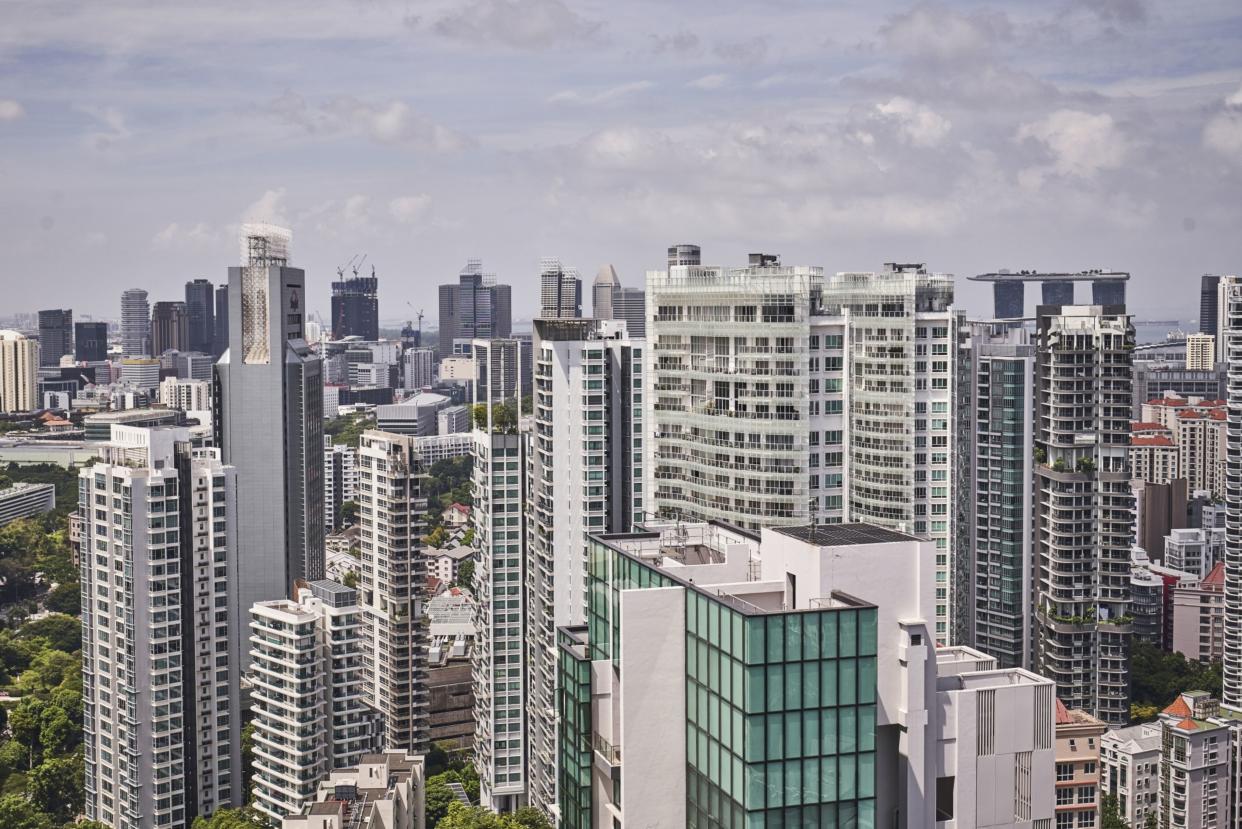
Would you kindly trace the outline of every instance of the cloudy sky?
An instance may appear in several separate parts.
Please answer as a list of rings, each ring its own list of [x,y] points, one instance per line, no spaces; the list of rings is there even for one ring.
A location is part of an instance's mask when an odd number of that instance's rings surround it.
[[[365,251],[381,279],[381,317],[396,320],[421,307],[435,317],[434,289],[474,256],[515,287],[515,314],[530,315],[539,257],[558,256],[590,278],[602,263],[614,262],[624,284],[638,284],[671,242],[699,242],[706,260],[732,265],[756,249],[832,271],[874,269],[885,261],[918,261],[961,275],[999,268],[1118,268],[1132,271],[1131,306],[1140,316],[1191,319],[1197,314],[1198,274],[1242,270],[1242,9],[1235,0],[1053,0],[1045,3],[878,3],[873,0],[677,0],[462,0],[450,3],[377,0],[217,0],[202,2],[7,0],[0,11],[0,237],[5,312],[55,306],[115,317],[122,288],[145,286],[156,300],[178,298],[184,281],[201,275],[219,281],[238,257],[237,224],[248,218],[288,223],[294,230],[294,263],[305,268],[326,317],[327,287],[337,265]],[[959,284],[959,297],[982,314],[990,304],[977,287]]]

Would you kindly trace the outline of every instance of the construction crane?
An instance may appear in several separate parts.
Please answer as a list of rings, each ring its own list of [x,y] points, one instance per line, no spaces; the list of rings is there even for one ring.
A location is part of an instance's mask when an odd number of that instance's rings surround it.
[[[356,254],[343,265],[338,266],[336,270],[339,278],[343,280],[346,269],[350,268],[358,258],[358,254]],[[353,270],[354,276],[358,275],[356,266]]]
[[[359,260],[356,265],[353,266],[352,271],[353,275],[357,277],[359,273],[359,270],[364,263],[368,255],[364,253]],[[351,258],[351,262],[353,261]]]

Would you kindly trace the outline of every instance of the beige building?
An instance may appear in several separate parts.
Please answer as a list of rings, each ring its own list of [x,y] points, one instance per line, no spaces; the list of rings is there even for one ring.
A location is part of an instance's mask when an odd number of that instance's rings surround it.
[[[1215,361],[1215,335],[1198,333],[1188,335],[1186,342],[1186,369],[1190,371],[1205,370],[1213,370]]]
[[[1190,659],[1206,662],[1223,659],[1224,641],[1224,561],[1216,564],[1210,572],[1201,582],[1173,588],[1172,599],[1173,649]]]
[[[1136,442],[1145,447],[1140,452],[1148,455],[1168,453],[1164,448],[1158,453],[1147,449],[1147,438],[1162,437],[1171,440],[1176,456],[1176,468],[1172,470],[1172,477],[1186,478],[1189,491],[1208,491],[1223,497],[1225,486],[1227,415],[1225,401],[1192,396],[1184,397],[1169,396],[1150,400],[1141,406],[1142,420],[1131,424],[1132,445]],[[1155,468],[1149,474],[1162,474],[1164,470]],[[1166,481],[1143,478],[1158,483]]]
[[[1133,478],[1156,484],[1167,484],[1178,477],[1178,447],[1166,432],[1165,434],[1131,435],[1129,453]]]
[[[1054,814],[1054,826],[1099,827],[1101,739],[1107,728],[1105,723],[1084,711],[1067,709],[1058,699],[1055,704],[1055,784],[1056,798]]]
[[[39,361],[39,343],[13,330],[2,330],[0,334],[0,413],[22,412],[31,411],[39,407],[37,380]]]
[[[1163,751],[1160,773],[1160,825],[1164,827],[1225,827],[1234,825],[1229,819],[1231,808],[1231,727],[1220,720],[1220,704],[1205,691],[1187,691],[1161,713]]]
[[[1110,730],[1101,737],[1101,764],[1100,787],[1101,796],[1110,794],[1116,796],[1121,816],[1130,827],[1143,827],[1149,814],[1159,814],[1159,782],[1161,751],[1161,727],[1159,723],[1143,723],[1138,725]]]
[[[401,751],[388,751],[381,754],[365,754],[355,767],[335,769],[321,781],[311,803],[306,807],[301,815],[285,817],[281,823],[281,829],[425,829],[425,781],[424,758],[419,755],[409,755]]]

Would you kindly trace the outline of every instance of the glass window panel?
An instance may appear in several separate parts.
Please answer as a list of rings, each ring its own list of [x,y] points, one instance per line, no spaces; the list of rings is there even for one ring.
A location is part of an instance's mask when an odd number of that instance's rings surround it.
[[[720,606],[715,602],[709,602],[708,614],[707,639],[712,643],[718,645],[720,641]]]
[[[742,801],[744,796],[743,770],[744,768],[742,761],[736,757],[731,757],[732,775],[732,783],[731,794],[737,801]]]
[[[859,803],[857,813],[857,824],[860,829],[875,829],[875,800],[868,800]]]
[[[765,760],[784,760],[784,731],[782,714],[768,714],[765,732],[767,741]]]
[[[751,809],[761,809],[765,806],[766,796],[766,777],[763,764],[751,764],[744,767],[746,795],[745,800],[746,806]]]
[[[784,616],[767,616],[766,620],[767,630],[767,662],[784,662]]]
[[[802,660],[802,614],[790,614],[784,618],[785,632],[785,661]]]
[[[874,607],[858,611],[858,625],[859,655],[875,655],[877,651],[877,611]]]
[[[802,713],[804,728],[804,755],[809,757],[821,755],[821,726],[820,722],[821,712],[817,710],[807,710]]]
[[[822,711],[821,718],[821,755],[834,755],[838,752],[837,735],[837,712],[835,708]]]
[[[697,737],[698,733],[693,725],[687,725],[687,761],[690,766],[698,766],[698,755],[697,751],[698,743]]]
[[[686,695],[687,707],[687,717],[688,721],[698,723],[697,714],[698,716],[696,685],[693,681],[688,679],[687,682],[687,691]]]
[[[834,755],[821,758],[820,771],[820,794],[821,802],[828,802],[837,800],[837,759]]]
[[[802,686],[803,664],[788,664],[784,666],[786,683],[785,698],[786,708],[795,709],[803,707],[802,694]],[[808,665],[809,671],[814,673],[815,665]]]
[[[750,715],[745,718],[744,759],[749,763],[760,761],[764,759],[766,750],[765,739],[765,715]]]
[[[840,656],[854,656],[857,652],[857,610],[847,610],[838,612],[839,620],[839,634],[838,639]]]
[[[708,670],[708,686],[715,689],[720,687],[720,652],[714,648],[707,648]]]
[[[819,617],[825,614],[807,615],[803,624],[803,658],[809,660],[820,659],[821,622]]]
[[[873,751],[875,747],[876,707],[872,705],[858,707],[858,751]]]
[[[826,660],[820,663],[821,682],[820,683],[821,705],[826,706],[835,706],[837,702],[837,682],[838,664],[836,660]]]
[[[730,612],[730,617],[732,621],[732,633],[730,646],[732,655],[738,659],[744,659],[743,634],[743,620],[741,614],[734,612]]]
[[[838,617],[840,612],[826,612],[821,615],[821,653],[824,658],[834,658],[838,655],[837,637]]]
[[[876,656],[858,658],[858,702],[867,704],[876,702]]]
[[[858,755],[858,797],[873,797],[875,790],[875,753],[867,752]]]
[[[760,617],[745,619],[746,635],[747,642],[745,658],[748,665],[755,665],[764,663],[764,619]]]
[[[774,762],[766,764],[767,788],[767,798],[766,807],[771,808],[777,808],[783,806],[784,783],[783,762]]]
[[[736,660],[731,660],[732,688],[730,696],[730,701],[735,705],[740,706],[744,705],[743,688],[743,668],[741,662]]]
[[[821,666],[817,663],[809,663],[801,666],[803,683],[802,692],[802,706],[808,708],[816,708],[821,705],[820,698]]]
[[[798,758],[803,755],[802,738],[802,718],[799,712],[793,712],[785,716],[785,758]]]
[[[820,800],[820,761],[816,756],[803,760],[802,772],[802,779],[803,793],[802,800],[803,804],[816,803]]]
[[[838,705],[854,705],[857,700],[856,688],[857,682],[857,665],[855,659],[839,659],[838,663]]]
[[[840,753],[853,752],[857,750],[856,732],[857,728],[857,710],[852,707],[843,707],[838,709],[838,736]]]
[[[838,755],[838,787],[837,791],[839,800],[851,800],[857,797],[855,774],[855,756],[851,754]]]
[[[801,804],[802,772],[800,760],[790,760],[785,762],[783,771],[785,780],[785,786],[784,801],[787,806],[796,806]]]
[[[766,703],[765,690],[765,668],[761,666],[755,666],[745,668],[745,709],[750,713],[764,712]]]
[[[785,709],[784,688],[784,665],[768,665],[767,670],[767,692],[766,711],[781,711]]]

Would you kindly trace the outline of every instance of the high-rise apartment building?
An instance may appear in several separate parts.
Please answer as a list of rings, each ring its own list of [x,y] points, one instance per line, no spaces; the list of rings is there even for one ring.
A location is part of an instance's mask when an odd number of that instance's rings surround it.
[[[1031,529],[1033,522],[1034,367],[1036,354],[1029,333],[1022,326],[993,322],[970,323],[969,362],[969,406],[964,413],[970,444],[964,448],[972,459],[967,499],[970,518],[967,547],[971,573],[961,589],[969,594],[967,611],[968,643],[996,658],[1000,667],[1031,667],[1033,609],[1032,604],[1035,565]]]
[[[1216,278],[1217,299],[1216,303],[1215,346],[1216,351],[1215,358],[1218,363],[1229,362],[1228,332],[1231,322],[1229,304],[1229,298],[1234,292],[1236,286],[1242,282],[1237,275],[1221,275]]]
[[[332,770],[356,765],[375,749],[374,714],[363,701],[362,655],[364,630],[356,591],[332,581],[320,580],[299,586],[293,598],[256,603],[249,611],[249,630],[251,702],[254,727],[253,808],[274,822],[299,813],[313,801],[320,783]]]
[[[410,348],[405,351],[402,357],[403,371],[403,388],[408,391],[417,391],[431,386],[435,378],[435,350],[430,348]]]
[[[470,260],[459,275],[458,284],[446,284],[439,286],[439,349],[441,357],[450,356],[455,340],[481,338],[508,338],[512,331],[511,286],[497,283],[495,275],[483,273],[481,260]]]
[[[76,362],[100,362],[107,359],[108,343],[108,324],[104,322],[79,322],[74,324],[74,354]]]
[[[1134,329],[1122,306],[1040,306],[1037,315],[1035,531],[1039,567],[1036,597],[1037,657],[1040,673],[1057,682],[1058,696],[1067,707],[1081,709],[1113,725],[1129,720],[1129,653],[1133,626],[1130,615],[1130,535],[1135,516],[1128,455],[1131,363]]]
[[[121,341],[123,357],[134,357],[151,356],[150,330],[151,318],[147,291],[135,288],[124,291],[121,298]]]
[[[540,264],[540,290],[541,306],[538,318],[577,318],[582,316],[581,307],[582,284],[577,269],[565,267],[558,258],[544,258]]]
[[[425,752],[428,740],[427,639],[422,622],[422,588],[425,577],[425,557],[420,554],[427,502],[422,493],[422,480],[427,476],[415,436],[370,430],[361,435],[358,453],[358,494],[361,547],[360,602],[366,627],[366,647],[363,654],[364,700],[384,715],[384,748]]]
[[[604,265],[599,269],[592,285],[592,316],[596,319],[615,319],[615,299],[621,288],[615,268],[611,265]]]
[[[151,355],[157,357],[168,351],[190,351],[190,314],[186,303],[179,301],[158,301],[153,306],[151,322]]]
[[[214,321],[213,344],[210,353],[217,358],[229,347],[229,314],[228,283],[216,287],[214,300],[215,304]]]
[[[615,295],[613,307],[614,318],[624,320],[627,325],[627,332],[631,338],[641,339],[645,338],[647,316],[646,305],[646,291],[642,288],[631,288],[621,287]]]
[[[168,377],[159,383],[157,397],[160,403],[166,407],[183,411],[198,411],[210,413],[213,407],[211,395],[212,385],[209,381]]]
[[[242,607],[288,595],[295,579],[316,580],[324,575],[322,363],[302,339],[305,308],[305,274],[288,264],[289,231],[264,225],[245,225],[242,232],[243,266],[229,268],[230,338],[228,353],[216,364],[214,429],[225,461],[237,467],[242,487],[238,528],[247,545],[239,559]]]
[[[557,757],[555,703],[557,627],[585,624],[587,603],[588,534],[627,532],[644,517],[643,478],[643,341],[625,338],[623,327],[611,320],[535,320],[536,357],[533,429],[529,436],[526,523],[528,585],[526,634],[527,650],[529,802],[548,811],[556,802]]]
[[[373,266],[370,276],[359,276],[356,271],[350,278],[344,278],[343,270],[338,272],[341,278],[331,283],[331,323],[333,339],[340,340],[349,336],[358,336],[365,340],[375,340],[379,339],[378,314],[378,280]]]
[[[530,396],[532,388],[532,352],[533,342],[531,338],[496,338],[488,340],[475,340],[468,344],[471,350],[474,374],[470,388],[473,402],[483,402],[489,400],[494,402],[517,401]]]
[[[59,366],[62,357],[74,354],[74,333],[72,309],[53,309],[38,311],[40,358],[40,366]]]
[[[39,408],[41,404],[38,395],[39,343],[18,332],[10,330],[0,330],[0,413],[27,412]]]
[[[116,829],[183,829],[197,816],[244,803],[241,757],[240,647],[243,612],[238,605],[238,490],[236,469],[221,463],[215,449],[192,449],[184,427],[142,428],[117,426],[103,460],[83,469],[79,475],[80,578],[85,599],[82,610],[83,715],[86,816]]]
[[[1209,334],[1189,334],[1186,340],[1186,369],[1192,371],[1209,371],[1213,369],[1215,362],[1215,335]]]
[[[356,447],[335,443],[330,436],[325,435],[324,442],[325,527],[330,530],[340,529],[342,525],[342,506],[345,502],[356,500],[358,479],[357,451]]]
[[[1225,323],[1218,331],[1218,342],[1224,344],[1227,350],[1228,378],[1226,500],[1226,521],[1224,647],[1222,704],[1236,711],[1242,711],[1242,283],[1231,283],[1224,287],[1221,314]]]
[[[210,354],[213,350],[215,341],[215,288],[209,280],[200,278],[185,282],[185,303],[188,315],[188,343],[187,350]]]

